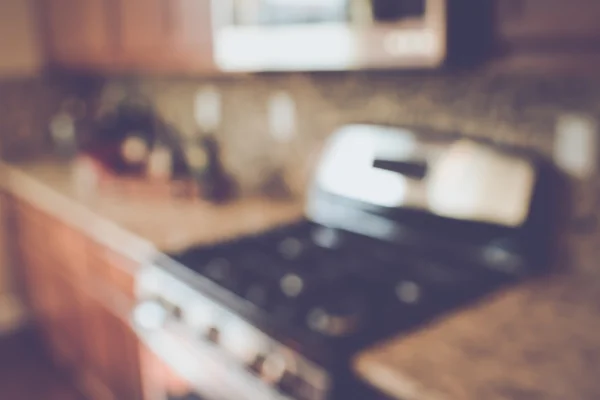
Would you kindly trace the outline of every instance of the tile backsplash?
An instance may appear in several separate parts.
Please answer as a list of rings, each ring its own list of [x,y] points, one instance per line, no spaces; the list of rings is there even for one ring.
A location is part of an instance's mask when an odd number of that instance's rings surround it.
[[[48,146],[48,119],[59,109],[61,101],[70,96],[85,98],[91,110],[109,107],[132,92],[140,93],[151,100],[161,117],[173,125],[182,137],[193,137],[203,134],[195,119],[195,102],[200,92],[217,118],[210,122],[221,145],[224,165],[237,181],[244,194],[253,193],[278,180],[283,182],[292,196],[302,196],[310,177],[312,168],[326,137],[339,126],[350,123],[374,123],[411,126],[462,134],[505,144],[532,148],[548,156],[553,153],[557,126],[564,116],[572,114],[594,122],[600,118],[600,79],[491,75],[483,72],[436,75],[411,75],[389,72],[350,72],[344,73],[265,74],[205,79],[151,78],[103,79],[79,78],[12,81],[0,82],[0,143],[4,157],[12,157],[41,152]],[[591,210],[595,204],[594,196],[581,195],[586,210]],[[583,184],[589,190],[594,190],[591,184]]]
[[[116,93],[125,93],[133,87],[151,98],[162,117],[175,126],[182,136],[191,137],[202,133],[194,118],[194,104],[198,91],[206,89],[219,93],[222,105],[220,123],[215,133],[221,142],[224,164],[237,179],[245,193],[257,190],[270,177],[280,173],[293,195],[302,196],[315,160],[325,139],[336,127],[349,123],[362,122],[413,126],[463,134],[505,144],[533,148],[548,156],[552,154],[557,121],[566,114],[573,113],[595,121],[600,115],[600,80],[583,79],[503,76],[484,74],[460,74],[439,76],[405,75],[394,73],[359,72],[355,73],[290,74],[255,75],[206,80],[198,79],[146,79],[134,81],[114,80],[107,84],[104,90],[106,98],[114,98]],[[273,131],[274,124],[287,132],[282,136]],[[272,114],[284,114],[274,119]]]
[[[8,80],[0,80],[0,152],[3,158],[8,160],[38,155],[47,151],[50,145],[48,128],[51,117],[58,112],[65,100],[75,97],[89,99],[100,90],[99,80],[86,78],[72,78],[68,80],[43,78],[39,77]]]

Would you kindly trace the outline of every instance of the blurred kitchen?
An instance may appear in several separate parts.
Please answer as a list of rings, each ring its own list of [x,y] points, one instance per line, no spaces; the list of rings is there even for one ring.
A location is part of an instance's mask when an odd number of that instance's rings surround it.
[[[242,400],[405,400],[600,399],[600,314],[598,134],[600,111],[600,2],[583,0],[0,0],[0,121],[2,246],[0,272],[0,396],[10,400]]]

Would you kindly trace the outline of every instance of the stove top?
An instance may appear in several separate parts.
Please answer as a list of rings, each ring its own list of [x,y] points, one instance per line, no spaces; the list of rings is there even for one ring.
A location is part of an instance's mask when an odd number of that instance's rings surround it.
[[[305,221],[262,234],[214,246],[196,248],[171,256],[174,261],[200,275],[244,301],[252,304],[274,322],[318,337],[331,338],[350,338],[359,336],[367,330],[380,330],[393,321],[408,325],[413,324],[437,312],[451,308],[499,283],[507,281],[506,277],[495,271],[483,270],[442,253],[411,252],[394,244]]]

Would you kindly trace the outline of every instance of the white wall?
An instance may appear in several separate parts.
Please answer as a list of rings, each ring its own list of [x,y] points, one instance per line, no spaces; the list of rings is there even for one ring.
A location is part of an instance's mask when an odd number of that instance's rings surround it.
[[[0,0],[0,77],[10,77],[33,76],[38,74],[43,63],[41,47],[38,32],[38,26],[36,18],[36,11],[34,8],[34,0]]]

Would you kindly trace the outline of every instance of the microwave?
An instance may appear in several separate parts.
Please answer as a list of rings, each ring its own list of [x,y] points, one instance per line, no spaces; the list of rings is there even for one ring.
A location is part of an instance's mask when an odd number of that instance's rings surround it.
[[[482,55],[489,37],[486,30],[490,28],[488,2],[475,0],[212,0],[214,55],[217,66],[222,70],[232,72],[349,70],[364,69],[434,69],[453,64],[471,63]]]

